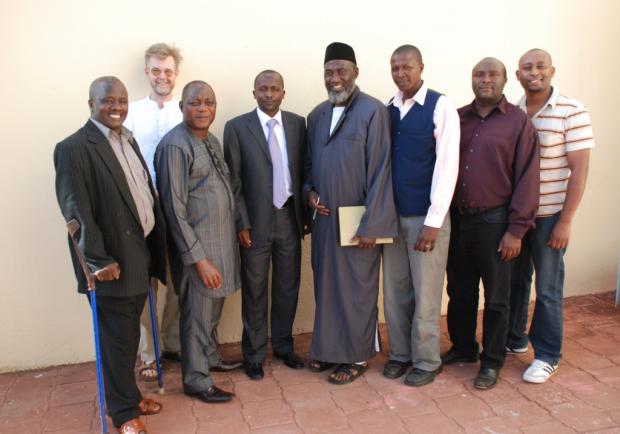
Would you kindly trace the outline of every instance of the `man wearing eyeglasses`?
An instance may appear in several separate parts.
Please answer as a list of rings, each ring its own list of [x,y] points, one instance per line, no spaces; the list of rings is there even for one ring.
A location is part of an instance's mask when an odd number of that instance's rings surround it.
[[[148,48],[145,53],[145,74],[149,81],[151,90],[148,96],[129,105],[129,111],[124,125],[132,131],[148,167],[155,189],[156,181],[153,160],[156,147],[165,134],[182,121],[182,114],[179,108],[179,102],[172,94],[178,72],[178,68],[183,59],[179,48],[163,43],[156,43]],[[178,359],[180,354],[179,329],[179,304],[177,296],[170,283],[165,293],[165,301],[160,334],[162,352],[165,358]],[[148,305],[146,305],[141,317],[141,327],[139,351],[143,366],[140,370],[140,379],[147,381],[156,381],[157,371],[154,365],[155,355]],[[154,291],[157,291],[157,280],[151,281]]]

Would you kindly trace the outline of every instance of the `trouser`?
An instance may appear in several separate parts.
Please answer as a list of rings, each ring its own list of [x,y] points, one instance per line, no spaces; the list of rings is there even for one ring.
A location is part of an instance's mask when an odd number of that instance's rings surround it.
[[[532,344],[536,358],[551,364],[557,364],[561,356],[563,321],[563,301],[564,263],[563,259],[566,249],[553,249],[547,245],[552,231],[560,216],[560,212],[551,216],[536,219],[536,228],[528,232],[524,237],[520,256],[512,264],[510,329],[506,345],[513,347],[525,347],[529,341],[525,333],[527,325],[528,311],[533,271],[535,271],[536,297],[534,313],[530,327],[529,339]]]
[[[184,279],[187,288],[179,288],[179,298],[181,306],[181,318],[180,329],[182,360],[181,358],[183,388],[185,392],[190,393],[204,392],[214,384],[209,372],[209,367],[221,364],[218,349],[218,336],[217,327],[219,323],[225,298],[208,298],[197,288],[192,287],[190,279]]]
[[[162,316],[161,326],[158,334],[159,338],[159,346],[161,351],[176,352],[180,351],[180,339],[179,320],[180,314],[179,301],[172,282],[169,266],[167,266],[167,286],[154,289],[155,306],[159,305],[157,300],[160,299],[163,291],[164,301],[164,306]],[[148,302],[146,302],[140,318],[140,340],[139,349],[141,361],[146,364],[151,363],[155,360],[155,353],[149,307]]]
[[[416,252],[414,248],[418,235],[424,224],[425,216],[401,217],[399,219],[399,238],[392,244],[383,245],[383,255],[384,309],[390,345],[390,359],[402,362],[413,361],[414,367],[428,371],[433,371],[441,365],[440,352],[440,330],[439,319],[450,236],[450,217],[446,216],[432,252]]]
[[[270,261],[272,266],[271,309],[270,322],[272,350],[278,354],[285,354],[293,351],[292,329],[297,307],[300,282],[301,254],[301,243],[297,227],[294,207],[292,201],[287,206],[273,212],[273,223],[271,233],[263,243],[255,243],[249,248],[241,248],[242,304],[242,316],[243,324],[242,347],[244,359],[251,363],[260,363],[266,358],[269,320],[269,301],[268,276]]]
[[[139,324],[140,314],[145,304],[146,294],[136,296],[126,297],[117,297],[97,296],[97,310],[98,314],[103,377],[104,381],[106,405],[114,424],[118,429],[123,423],[140,416],[139,404],[142,399],[142,395],[136,383],[134,369],[139,339]]]
[[[483,350],[480,355],[481,367],[499,369],[503,366],[505,355],[505,346],[508,329],[510,290],[510,262],[503,262],[498,251],[499,243],[507,228],[507,210],[503,207],[482,211],[472,215],[462,214],[456,209],[451,209],[452,229],[447,268],[447,291],[449,296],[448,311],[448,328],[450,337],[455,349],[467,356],[474,356],[478,354],[478,344],[476,340],[476,329],[479,294],[479,283],[482,279],[485,299],[483,317]]]

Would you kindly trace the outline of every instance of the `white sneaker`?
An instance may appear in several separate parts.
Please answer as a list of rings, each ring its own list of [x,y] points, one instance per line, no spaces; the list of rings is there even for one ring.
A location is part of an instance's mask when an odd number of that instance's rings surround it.
[[[528,369],[524,373],[522,377],[524,381],[532,383],[543,383],[547,381],[558,369],[559,364],[553,365],[538,359],[534,359],[532,363]]]
[[[524,354],[528,351],[528,347],[527,345],[523,347],[511,347],[507,346],[505,347],[507,354],[511,354],[516,355]]]

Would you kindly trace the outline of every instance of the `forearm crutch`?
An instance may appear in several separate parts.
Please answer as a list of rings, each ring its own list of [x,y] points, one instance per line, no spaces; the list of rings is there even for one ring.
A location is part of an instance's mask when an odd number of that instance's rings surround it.
[[[107,434],[107,428],[105,404],[104,384],[103,380],[99,333],[98,316],[96,292],[96,283],[94,275],[90,272],[83,254],[79,247],[77,242],[74,237],[77,232],[80,228],[80,224],[77,220],[73,219],[67,223],[68,230],[74,250],[86,279],[88,286],[92,316],[95,347],[97,377],[99,409],[101,424],[101,430],[102,434]]]
[[[163,383],[163,375],[162,373],[160,356],[158,334],[158,327],[156,311],[156,305],[154,296],[152,286],[149,286],[148,299],[149,297],[149,308],[152,330],[152,334],[153,338],[156,363],[158,388],[158,392],[161,396],[165,393]]]

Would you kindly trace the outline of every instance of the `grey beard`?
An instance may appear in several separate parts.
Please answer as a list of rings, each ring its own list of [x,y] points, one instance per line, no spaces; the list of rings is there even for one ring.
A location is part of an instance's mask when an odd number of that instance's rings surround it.
[[[354,81],[351,85],[340,92],[328,91],[328,99],[332,104],[336,105],[340,104],[345,103],[354,92],[355,88],[355,84]]]

